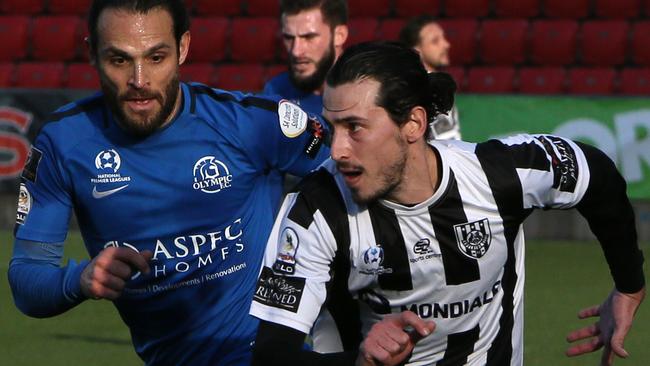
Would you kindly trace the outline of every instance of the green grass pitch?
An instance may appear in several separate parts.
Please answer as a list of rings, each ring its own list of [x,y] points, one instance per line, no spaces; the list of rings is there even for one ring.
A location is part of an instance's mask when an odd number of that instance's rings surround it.
[[[527,265],[525,301],[525,366],[573,365],[599,365],[599,353],[571,359],[564,356],[566,334],[573,329],[591,323],[578,320],[576,316],[579,309],[598,303],[606,297],[612,285],[608,270],[599,247],[596,243],[529,241],[527,245]],[[12,245],[11,232],[1,231],[0,239],[0,364],[17,366],[46,365],[54,366],[59,365],[138,365],[143,364],[134,353],[127,330],[113,306],[107,301],[88,301],[60,316],[47,319],[32,319],[21,314],[14,306],[6,276]],[[650,299],[646,301],[637,314],[637,319],[625,345],[631,356],[628,360],[616,360],[615,365],[650,366]],[[77,259],[87,257],[78,233],[71,233],[66,246],[66,256]],[[648,243],[641,246],[648,258],[650,252]]]

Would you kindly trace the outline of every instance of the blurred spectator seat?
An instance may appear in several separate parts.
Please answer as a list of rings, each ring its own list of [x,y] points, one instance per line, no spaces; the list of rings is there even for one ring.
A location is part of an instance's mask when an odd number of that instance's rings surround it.
[[[450,74],[456,83],[457,87],[457,92],[461,91],[463,90],[465,86],[466,72],[464,67],[447,67],[442,71],[447,73]]]
[[[650,66],[650,21],[642,21],[634,24],[632,34],[632,44],[631,48],[633,61],[638,65],[643,65]]]
[[[615,69],[611,68],[575,68],[570,70],[568,78],[569,82],[568,89],[569,93],[573,94],[592,95],[608,95],[614,93],[614,83],[616,75]]]
[[[216,86],[215,73],[215,68],[212,63],[190,63],[181,65],[180,70],[180,77],[182,81],[187,82],[197,82],[205,84],[212,87]]]
[[[377,19],[373,18],[353,18],[348,21],[349,33],[348,38],[346,42],[346,46],[368,41],[376,40],[377,38],[379,23]]]
[[[276,50],[278,45],[277,37],[279,33],[279,23],[277,18],[263,17],[261,18],[236,18],[232,20],[231,25],[230,41],[231,59],[237,62],[268,62],[274,59]]]
[[[15,86],[22,88],[61,88],[63,84],[65,67],[63,62],[24,62],[18,64],[16,67],[16,73]]]
[[[424,14],[435,15],[439,15],[441,7],[441,0],[395,0],[394,4],[395,8],[395,12],[398,17],[402,17],[406,18]]]
[[[0,47],[0,61],[9,61],[18,60],[23,58],[27,55],[29,29],[30,21],[28,17],[20,15],[14,16],[9,15],[5,16],[0,16],[0,38],[2,41],[2,47]]]
[[[595,16],[602,18],[634,18],[640,15],[640,0],[595,0]]]
[[[212,62],[224,60],[225,56],[229,24],[228,20],[224,17],[197,17],[191,20],[190,33],[191,31],[191,45],[189,51],[188,59],[192,62]]]
[[[481,35],[479,44],[481,58],[486,64],[509,65],[522,63],[525,59],[525,48],[528,25],[528,21],[524,19],[498,19],[494,20],[484,20],[482,24]]]
[[[564,86],[566,75],[565,69],[558,67],[553,67],[531,68],[526,67],[519,70],[519,92],[527,94],[562,94],[564,90]]]
[[[193,0],[196,2],[194,4],[195,14],[199,16],[232,16],[241,14],[242,9],[241,4],[242,0]]]
[[[627,95],[638,95],[647,97],[650,93],[650,68],[628,68],[622,70],[620,76],[620,93]]]
[[[556,19],[554,20],[539,20],[532,23],[531,29],[530,52],[531,62],[536,65],[553,66],[572,64],[575,59],[577,38],[577,34],[579,27],[577,21],[568,19]]]
[[[484,17],[488,15],[489,11],[489,0],[446,0],[445,3],[445,13],[447,17]]]
[[[476,57],[477,41],[478,23],[472,19],[456,19],[454,20],[441,20],[439,23],[443,29],[446,37],[451,46],[450,51],[450,57],[452,65],[465,65],[472,64]]]
[[[98,90],[100,86],[99,78],[94,67],[87,63],[70,63],[67,67],[67,77],[65,87],[76,89],[91,89]]]
[[[494,0],[494,10],[497,17],[504,18],[529,18],[538,16],[540,12],[540,0]]]
[[[575,19],[584,18],[589,15],[589,10],[590,0],[546,0],[542,2],[545,15],[551,18],[571,18]]]
[[[253,92],[261,91],[263,87],[264,77],[264,67],[260,64],[232,64],[228,65],[217,66],[216,71],[216,87],[221,89],[230,90],[237,90]]]
[[[382,20],[379,25],[378,35],[378,39],[385,40],[395,41],[399,39],[399,33],[406,23],[406,19],[400,18],[388,18]]]
[[[474,67],[469,70],[467,78],[467,87],[464,91],[471,93],[512,93],[514,90],[514,85],[515,69],[511,67]]]
[[[43,12],[44,8],[44,0],[0,0],[0,12],[8,14],[35,14]]]
[[[0,88],[7,88],[13,86],[14,64],[9,62],[0,62]]]
[[[347,0],[348,4],[349,14],[351,18],[370,17],[385,17],[389,15],[391,8],[391,4],[392,0]],[[259,0],[262,1],[270,1],[268,0]]]
[[[278,17],[280,13],[278,0],[246,0],[246,7],[248,16],[263,17]]]
[[[46,61],[69,61],[73,59],[77,56],[77,50],[81,46],[79,34],[81,21],[79,17],[75,16],[42,16],[34,19],[32,33],[32,57],[37,60]]]
[[[581,46],[582,56],[582,60],[585,65],[592,66],[614,66],[622,64],[625,60],[628,40],[629,26],[628,21],[618,20],[596,20],[582,23],[582,42]]]
[[[48,0],[48,8],[50,13],[57,14],[72,14],[81,15],[86,14],[91,4],[91,0]]]

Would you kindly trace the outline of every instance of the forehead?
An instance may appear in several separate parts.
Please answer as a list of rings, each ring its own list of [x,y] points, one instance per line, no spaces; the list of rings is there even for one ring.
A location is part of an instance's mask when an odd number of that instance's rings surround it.
[[[444,33],[442,28],[436,23],[430,23],[426,25],[421,29],[419,34],[421,39],[429,39],[441,36]]]
[[[282,30],[284,33],[295,34],[301,34],[319,32],[324,30],[322,29],[329,29],[329,25],[324,21],[321,10],[318,8],[314,8],[299,12],[300,13],[289,15],[282,14]]]
[[[328,119],[332,121],[339,120],[351,116],[366,116],[372,111],[376,109],[381,109],[376,104],[380,84],[376,80],[370,79],[365,79],[347,83],[334,87],[332,87],[326,84],[323,93],[323,115]]]
[[[174,43],[173,22],[171,15],[165,9],[159,8],[155,8],[150,10],[146,13],[135,12],[123,9],[108,8],[103,11],[98,18],[97,31],[99,48],[103,47],[136,48],[162,42],[170,42]]]

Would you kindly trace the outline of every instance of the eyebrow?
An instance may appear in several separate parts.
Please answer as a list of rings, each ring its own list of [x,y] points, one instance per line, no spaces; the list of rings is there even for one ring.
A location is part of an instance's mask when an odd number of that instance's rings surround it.
[[[125,51],[115,47],[111,46],[106,48],[101,51],[101,54],[112,54],[126,58],[132,58],[132,55],[131,55]],[[144,54],[148,56],[163,49],[169,49],[172,47],[166,43],[160,43],[146,50]]]
[[[305,37],[316,36],[320,34],[319,32],[312,31],[304,33],[296,34],[295,34],[284,32],[282,32],[282,36],[285,37],[291,38],[300,37],[304,38]]]

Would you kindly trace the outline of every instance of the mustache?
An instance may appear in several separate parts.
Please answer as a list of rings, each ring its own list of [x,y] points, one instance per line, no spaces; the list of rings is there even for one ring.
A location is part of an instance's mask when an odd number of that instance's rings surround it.
[[[120,96],[121,101],[122,100],[135,99],[155,99],[160,100],[162,99],[162,95],[158,93],[153,92],[146,90],[130,90]]]
[[[348,162],[336,162],[336,166],[338,170],[351,170],[358,171],[362,172],[365,169],[360,165],[355,164]]]

